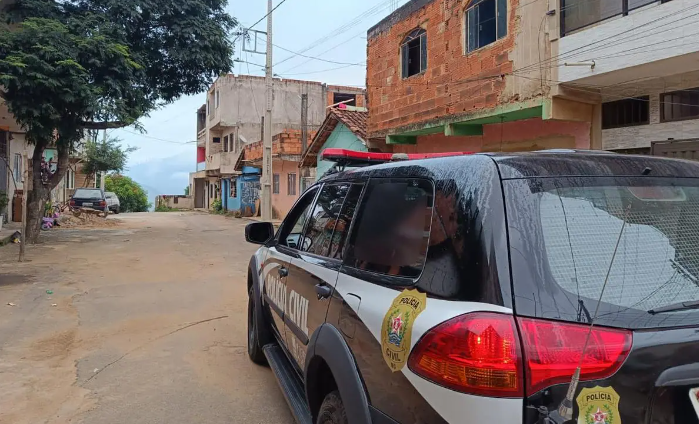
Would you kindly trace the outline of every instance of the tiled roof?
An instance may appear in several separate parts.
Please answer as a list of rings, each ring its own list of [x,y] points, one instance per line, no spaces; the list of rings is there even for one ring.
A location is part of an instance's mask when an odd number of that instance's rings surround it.
[[[331,108],[320,128],[307,149],[303,153],[299,167],[307,167],[314,166],[316,162],[316,158],[320,150],[336,127],[340,121],[366,145],[366,122],[368,115],[368,111],[364,110],[349,109]]]

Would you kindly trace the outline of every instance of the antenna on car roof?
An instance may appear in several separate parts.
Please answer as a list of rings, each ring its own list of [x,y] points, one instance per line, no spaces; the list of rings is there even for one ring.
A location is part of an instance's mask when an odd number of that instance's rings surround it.
[[[566,396],[559,406],[557,410],[551,411],[544,407],[538,408],[540,415],[543,415],[543,424],[572,424],[573,407],[573,401],[580,379],[581,369],[595,322],[598,316],[599,309],[611,272],[622,236],[627,223],[629,213],[632,207],[630,203],[625,213],[622,224],[605,278],[592,319],[590,323],[578,365],[573,374],[567,392]]]

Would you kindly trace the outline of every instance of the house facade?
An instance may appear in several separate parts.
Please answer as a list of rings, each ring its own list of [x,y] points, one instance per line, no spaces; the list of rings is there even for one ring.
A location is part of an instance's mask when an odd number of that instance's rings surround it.
[[[263,139],[264,118],[266,99],[265,79],[261,77],[229,74],[218,77],[207,93],[207,101],[197,112],[197,158],[196,171],[190,175],[190,188],[196,208],[211,208],[214,200],[224,200],[224,193],[230,196],[230,180],[235,180],[241,171],[235,171],[235,165],[244,146]],[[327,106],[340,102],[358,105],[365,105],[365,90],[357,88],[327,85],[319,82],[282,79],[273,79],[273,111],[272,134],[280,134],[287,130],[302,131],[302,107],[307,106],[307,128],[309,132],[317,129],[325,118]]]
[[[309,175],[313,175],[313,180],[318,180],[332,167],[333,162],[321,160],[322,152],[328,148],[336,148],[367,152],[372,151],[377,151],[382,148],[384,144],[383,139],[368,139],[366,132],[366,123],[368,116],[367,108],[347,106],[337,106],[329,109],[327,116],[309,145],[302,155],[299,165],[302,171],[307,169]]]
[[[282,132],[273,136],[272,151],[272,200],[273,218],[278,219],[283,218],[293,205],[304,187],[300,182],[299,162],[301,158],[302,150],[301,130],[287,129]],[[240,172],[247,189],[237,190],[236,198],[233,202],[240,201],[242,205],[240,210],[245,214],[249,214],[251,204],[256,204],[251,212],[256,215],[259,207],[259,180],[261,172],[263,152],[263,142],[259,141],[245,146],[235,166],[236,171]],[[236,177],[229,180],[227,187],[231,187],[240,177]],[[310,137],[315,137],[315,131],[310,133]],[[238,203],[230,203],[234,208]]]
[[[394,152],[481,151],[522,151],[555,148],[600,149],[649,154],[652,141],[696,138],[699,123],[699,47],[689,42],[692,28],[699,24],[698,4],[692,0],[611,0],[602,2],[585,0],[530,1],[522,0],[411,0],[368,31],[367,85],[369,116],[367,130],[370,137],[383,137]]]
[[[604,2],[605,8],[598,3],[579,0],[561,0],[560,9],[563,13],[556,19],[550,19],[551,59],[551,79],[554,83],[553,98],[592,105],[594,112],[591,122],[596,146],[605,150],[649,154],[652,142],[691,139],[699,137],[699,46],[694,42],[699,21],[699,3],[693,0],[617,0]]]

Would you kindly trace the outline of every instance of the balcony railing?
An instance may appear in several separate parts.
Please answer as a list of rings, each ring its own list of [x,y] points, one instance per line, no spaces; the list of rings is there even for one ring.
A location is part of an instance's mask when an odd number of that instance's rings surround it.
[[[561,36],[619,15],[626,15],[631,11],[650,4],[657,3],[663,3],[671,0],[561,0]]]

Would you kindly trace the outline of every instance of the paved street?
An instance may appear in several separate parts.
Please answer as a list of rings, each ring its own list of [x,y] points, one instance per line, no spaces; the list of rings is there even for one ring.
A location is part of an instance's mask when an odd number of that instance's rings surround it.
[[[292,423],[288,408],[269,369],[251,364],[246,354],[246,266],[254,247],[243,242],[244,220],[193,213],[119,214],[117,226],[99,229],[67,229],[47,231],[42,245],[28,249],[29,263],[16,263],[17,245],[0,248],[0,423],[24,424],[57,423],[170,423],[247,423]]]

